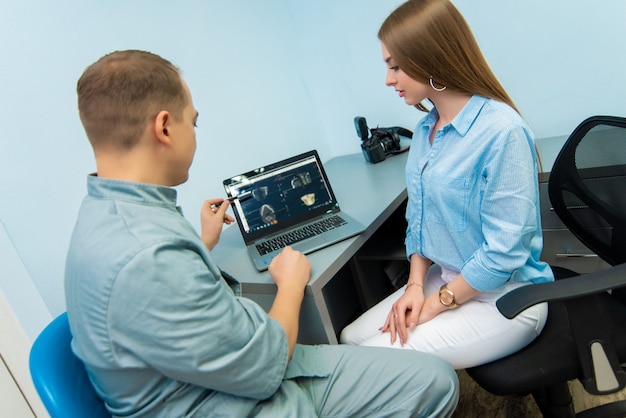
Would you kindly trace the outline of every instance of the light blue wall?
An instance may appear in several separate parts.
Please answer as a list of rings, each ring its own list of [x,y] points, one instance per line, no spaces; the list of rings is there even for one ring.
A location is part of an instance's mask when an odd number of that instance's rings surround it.
[[[92,155],[76,114],[74,84],[85,66],[112,49],[142,48],[161,54],[182,68],[200,114],[197,153],[189,182],[179,188],[180,202],[196,227],[200,204],[204,198],[224,195],[220,180],[243,170],[315,147],[325,160],[340,154],[360,152],[352,121],[354,115],[366,116],[371,125],[412,127],[421,115],[401,102],[392,90],[384,86],[384,67],[375,33],[383,19],[401,1],[345,0],[295,1],[217,0],[168,2],[155,0],[112,1],[78,0],[42,1],[0,1],[0,119],[3,128],[0,138],[0,221],[33,283],[40,293],[52,315],[64,310],[62,275],[65,254],[76,213],[85,191],[85,175],[94,170]],[[626,1],[608,0],[598,3],[576,0],[505,2],[494,0],[456,0],[457,5],[471,25],[489,62],[540,138],[568,134],[582,118],[594,114],[626,115],[626,79],[621,75],[626,63],[622,44],[626,31],[621,21],[626,15]],[[0,262],[0,288],[13,305],[33,303],[5,283],[14,279],[13,270]]]
[[[609,0],[598,2],[579,0],[526,0],[517,2],[489,0],[459,0],[455,2],[471,25],[490,64],[534,130],[538,138],[552,137],[570,133],[585,117],[600,114],[626,116],[626,78],[623,73],[626,62],[624,39],[626,35],[626,3],[622,0]]]

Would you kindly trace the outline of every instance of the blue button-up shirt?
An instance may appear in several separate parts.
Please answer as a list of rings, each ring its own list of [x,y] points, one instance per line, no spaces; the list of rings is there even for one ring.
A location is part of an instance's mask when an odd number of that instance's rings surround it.
[[[517,112],[505,103],[474,95],[452,122],[436,132],[432,146],[429,139],[438,117],[435,108],[416,126],[407,162],[406,175],[408,194],[406,247],[408,256],[417,253],[443,267],[460,273],[475,290],[490,291],[502,287],[507,281],[540,283],[554,280],[548,264],[538,261],[542,250],[542,239],[537,172],[538,168],[533,135],[530,129]]]

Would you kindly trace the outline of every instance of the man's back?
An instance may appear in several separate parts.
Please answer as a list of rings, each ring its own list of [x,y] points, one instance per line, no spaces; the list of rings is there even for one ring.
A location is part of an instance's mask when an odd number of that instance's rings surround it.
[[[235,298],[197,234],[175,206],[176,192],[170,188],[89,177],[89,193],[81,208],[69,251],[66,272],[66,293],[68,314],[74,337],[73,349],[85,362],[96,387],[112,409],[121,415],[144,408],[148,411],[164,402],[168,402],[170,416],[184,416],[193,405],[201,402],[213,388],[254,398],[269,397],[280,383],[287,361],[283,330],[253,303]],[[265,353],[261,344],[252,352],[238,349],[254,336],[266,340],[266,361],[273,365],[273,372],[260,365]],[[237,337],[222,319],[231,317],[238,310],[242,320],[230,323],[238,328]],[[266,374],[261,385],[253,376]]]

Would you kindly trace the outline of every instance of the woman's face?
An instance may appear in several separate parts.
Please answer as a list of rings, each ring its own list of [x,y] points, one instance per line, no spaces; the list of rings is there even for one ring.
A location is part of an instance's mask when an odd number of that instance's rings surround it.
[[[425,100],[432,91],[429,85],[415,80],[411,78],[398,67],[394,59],[390,54],[384,44],[381,44],[383,59],[387,66],[385,84],[394,88],[398,93],[400,97],[404,98],[406,104],[414,106]]]

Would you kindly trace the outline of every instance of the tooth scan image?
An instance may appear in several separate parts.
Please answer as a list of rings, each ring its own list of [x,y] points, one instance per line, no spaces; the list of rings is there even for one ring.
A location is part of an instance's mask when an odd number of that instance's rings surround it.
[[[300,198],[302,201],[306,206],[310,206],[314,204],[315,202],[315,193],[309,193],[304,195]]]
[[[268,186],[261,186],[252,190],[252,195],[256,200],[261,202],[265,200],[267,198],[269,189],[268,190]]]
[[[260,215],[264,223],[269,224],[274,223],[276,220],[276,213],[274,209],[273,209],[271,205],[265,204],[261,206],[260,211]]]
[[[306,185],[311,184],[312,181],[311,176],[309,172],[305,172],[303,173],[299,173],[294,177],[293,177],[291,181],[291,185],[293,189],[306,186]]]
[[[249,173],[233,179],[233,190],[235,195],[243,197],[235,202],[236,213],[242,220],[244,231],[253,233],[262,229],[279,227],[287,222],[297,222],[299,217],[322,208],[332,200],[325,182],[314,159],[288,169],[277,172],[267,171]]]

